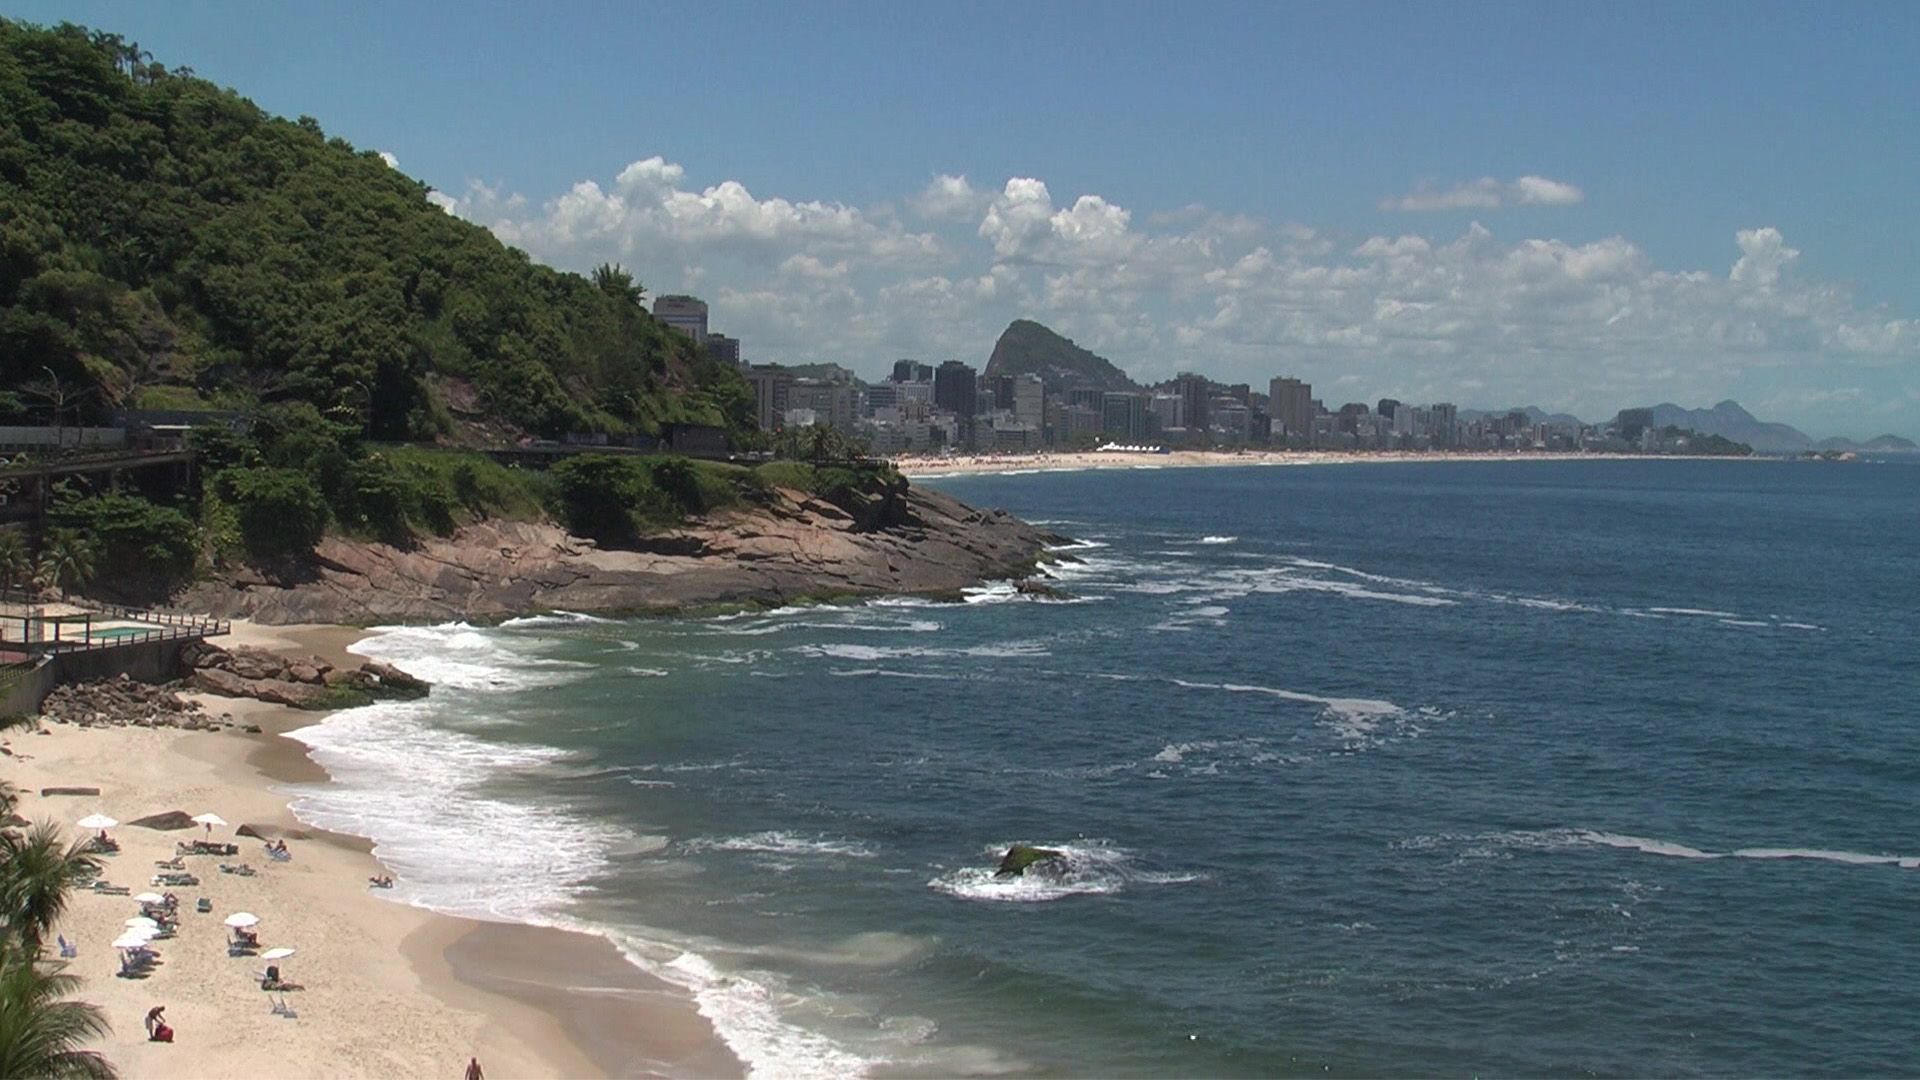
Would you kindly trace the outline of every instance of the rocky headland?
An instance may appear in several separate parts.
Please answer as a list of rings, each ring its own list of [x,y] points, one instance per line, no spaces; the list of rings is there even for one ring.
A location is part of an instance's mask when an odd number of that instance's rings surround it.
[[[492,620],[552,610],[588,613],[646,613],[884,594],[949,594],[988,580],[1026,578],[1051,544],[1063,539],[999,511],[979,511],[939,492],[909,485],[883,502],[842,505],[795,490],[777,489],[752,507],[720,512],[644,538],[630,549],[607,550],[549,523],[482,521],[407,548],[328,537],[299,565],[268,570],[247,567],[201,583],[175,600],[183,608],[271,624],[425,622],[459,619]]]

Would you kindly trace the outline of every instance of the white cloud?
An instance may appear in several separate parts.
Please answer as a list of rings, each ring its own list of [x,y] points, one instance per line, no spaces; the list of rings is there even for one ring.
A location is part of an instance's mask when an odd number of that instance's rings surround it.
[[[1730,280],[1765,287],[1772,286],[1780,280],[1782,270],[1798,257],[1799,251],[1786,246],[1782,234],[1774,227],[1740,230],[1736,235],[1736,241],[1742,253],[1730,272]]]
[[[1300,374],[1333,393],[1491,406],[1527,402],[1601,417],[1622,406],[1660,399],[1705,404],[1728,396],[1802,403],[1778,418],[1833,431],[1860,397],[1895,411],[1875,422],[1920,432],[1920,321],[1861,304],[1837,286],[1798,280],[1795,250],[1775,227],[1745,228],[1732,237],[1732,270],[1665,269],[1624,235],[1582,241],[1498,236],[1477,222],[1457,234],[1345,235],[1296,223],[1275,225],[1194,206],[1142,214],[1093,192],[1059,205],[1043,179],[1013,176],[993,192],[951,175],[898,199],[931,224],[913,230],[884,210],[755,194],[735,179],[695,188],[681,166],[653,156],[630,164],[607,183],[586,179],[539,205],[482,182],[430,199],[547,261],[579,270],[611,258],[629,265],[655,292],[696,291],[713,303],[713,326],[742,339],[749,356],[762,361],[830,361],[875,374],[902,355],[983,363],[998,332],[1014,317],[1036,317],[1145,378],[1189,368],[1259,385],[1278,373]],[[1482,181],[1426,198],[1475,205],[1552,204],[1578,198],[1577,188],[1537,176],[1509,182]]]
[[[937,176],[919,193],[908,200],[910,206],[924,218],[939,220],[969,220],[982,212],[992,199],[991,194],[975,188],[964,175],[950,175],[942,174]]]
[[[1438,189],[1423,185],[1407,195],[1381,200],[1380,209],[1392,211],[1415,212],[1469,209],[1495,209],[1515,205],[1549,206],[1575,205],[1584,201],[1584,192],[1576,185],[1535,175],[1528,175],[1509,182],[1487,177],[1461,183],[1450,188]]]

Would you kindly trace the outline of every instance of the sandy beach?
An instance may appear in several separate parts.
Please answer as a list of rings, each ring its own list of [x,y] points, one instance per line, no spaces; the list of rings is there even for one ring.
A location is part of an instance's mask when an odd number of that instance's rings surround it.
[[[164,811],[215,812],[232,824],[215,828],[211,839],[239,844],[237,857],[186,856],[186,867],[201,885],[175,888],[181,910],[178,936],[155,942],[161,961],[146,978],[119,978],[119,953],[109,945],[139,908],[130,897],[77,892],[56,931],[79,948],[69,970],[85,979],[79,996],[102,1007],[114,1030],[101,1048],[124,1075],[142,1077],[247,1077],[298,1075],[370,1077],[458,1076],[475,1056],[490,1077],[736,1075],[743,1071],[684,993],[630,966],[606,939],[559,930],[468,920],[391,902],[368,882],[385,872],[364,840],[304,827],[288,809],[289,786],[326,782],[326,775],[285,732],[319,722],[323,715],[252,701],[206,696],[208,711],[262,727],[259,734],[53,725],[10,735],[7,778],[21,790],[20,815],[65,827],[96,811],[125,821]],[[150,890],[156,861],[174,857],[176,844],[203,831],[164,832],[123,825],[111,831],[121,851],[105,858],[104,880],[139,893]],[[233,635],[217,643],[319,654],[338,664],[358,663],[344,651],[365,632],[337,626],[261,627],[236,621]],[[298,1017],[277,1016],[259,982],[264,960],[228,956],[225,917],[241,910],[258,915],[260,948],[292,947],[296,954],[279,962],[283,978],[305,986],[283,996]],[[233,835],[241,824],[288,837],[291,861],[270,860],[261,841]],[[141,1020],[154,1005],[164,1005],[176,1042],[147,1043]],[[99,796],[41,795],[51,786],[98,787]],[[253,867],[253,877],[220,872],[222,862]],[[211,914],[193,910],[201,896],[211,901]]]
[[[1099,451],[993,455],[903,456],[894,459],[899,471],[908,478],[934,478],[959,475],[1081,471],[1099,469],[1124,469],[1336,465],[1420,462],[1495,462],[1587,460],[1772,460],[1759,457],[1739,458],[1678,455],[1643,455],[1543,452],[1489,452],[1373,451],[1362,453],[1323,451],[1287,451],[1273,450],[1219,451],[1181,450],[1166,453]]]

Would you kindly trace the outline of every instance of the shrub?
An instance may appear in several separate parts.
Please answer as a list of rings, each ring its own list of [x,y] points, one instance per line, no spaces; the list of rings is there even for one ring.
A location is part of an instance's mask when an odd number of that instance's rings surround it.
[[[199,533],[192,519],[178,510],[158,505],[138,497],[116,494],[103,494],[90,497],[73,497],[60,501],[49,514],[53,525],[89,538],[96,552],[96,578],[124,595],[163,593],[192,577],[199,547]]]
[[[218,478],[221,498],[233,507],[244,546],[252,556],[267,558],[310,552],[324,534],[328,518],[327,506],[317,487],[305,475],[292,469],[263,467],[226,470]]]

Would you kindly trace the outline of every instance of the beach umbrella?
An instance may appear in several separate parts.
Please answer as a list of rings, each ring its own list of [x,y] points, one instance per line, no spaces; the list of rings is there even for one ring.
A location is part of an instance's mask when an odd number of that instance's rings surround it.
[[[95,813],[81,819],[76,824],[77,828],[88,830],[105,829],[114,827],[118,824],[117,820],[103,814]]]
[[[155,920],[142,916],[128,919],[123,925],[129,928],[133,928],[158,929],[158,924]]]
[[[275,947],[260,954],[260,959],[269,961],[282,959],[293,956],[297,950],[290,947]]]
[[[151,935],[144,935],[130,930],[113,941],[111,947],[122,949],[135,948],[147,945],[151,939]]]
[[[229,824],[226,820],[214,813],[208,812],[190,818],[195,823],[199,823],[206,827],[206,832],[210,835],[211,828],[217,825],[223,827]]]
[[[160,904],[165,902],[165,897],[161,894],[153,892],[145,892],[133,897],[136,902],[143,904]]]
[[[261,920],[258,916],[248,912],[236,912],[224,920],[226,926],[233,928],[248,928],[258,924]]]

